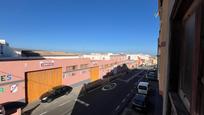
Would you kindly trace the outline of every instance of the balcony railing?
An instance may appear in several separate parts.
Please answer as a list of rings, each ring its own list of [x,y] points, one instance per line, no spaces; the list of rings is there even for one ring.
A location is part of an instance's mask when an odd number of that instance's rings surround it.
[[[178,94],[174,92],[170,92],[168,96],[169,96],[170,103],[170,107],[169,110],[171,110],[171,114],[169,115],[190,115],[186,108],[185,107],[183,103]]]

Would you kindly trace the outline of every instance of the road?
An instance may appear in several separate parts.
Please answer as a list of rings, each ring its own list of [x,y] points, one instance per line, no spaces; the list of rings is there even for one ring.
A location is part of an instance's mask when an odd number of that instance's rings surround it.
[[[149,96],[148,97],[148,101],[147,110],[145,112],[141,112],[137,110],[132,106],[131,102],[129,102],[121,114],[122,115],[162,115],[162,98],[159,94],[158,85],[158,81],[151,81],[150,86],[152,89],[152,90]]]
[[[68,96],[66,95],[54,100],[53,102],[49,103],[43,103],[37,102],[30,106],[32,107],[23,109],[25,115],[116,115],[120,113],[127,105],[131,99],[134,95],[136,88],[134,87],[136,82],[142,78],[145,74],[145,70],[135,70],[128,74],[120,77],[110,82],[116,84],[116,86],[114,89],[105,91],[102,90],[102,86],[95,89],[82,96],[79,96],[81,92],[81,87],[78,88],[70,94]]]
[[[106,91],[102,91],[101,89],[103,89],[101,87],[96,89],[93,91],[87,94],[87,96],[79,97],[78,99],[86,103],[87,104],[89,104],[89,106],[85,106],[85,105],[78,102],[77,103],[76,102],[72,112],[67,114],[76,115],[83,115],[81,114],[90,115],[111,115],[118,114],[124,107],[124,106],[130,98],[131,99],[135,89],[134,85],[135,83],[136,82],[144,76],[145,72],[144,70],[138,70],[126,75],[121,77],[113,81],[112,82],[112,83],[116,83],[117,85],[114,89]]]

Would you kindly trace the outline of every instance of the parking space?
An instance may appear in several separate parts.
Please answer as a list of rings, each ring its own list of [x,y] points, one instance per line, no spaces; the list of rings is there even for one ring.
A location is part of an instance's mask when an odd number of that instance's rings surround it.
[[[148,96],[147,99],[148,100],[147,109],[144,111],[140,111],[134,108],[132,105],[131,100],[127,105],[127,106],[121,114],[122,115],[161,115],[162,113],[162,98],[160,94],[159,96],[158,85],[158,81],[151,81],[150,84],[151,91],[150,91]]]

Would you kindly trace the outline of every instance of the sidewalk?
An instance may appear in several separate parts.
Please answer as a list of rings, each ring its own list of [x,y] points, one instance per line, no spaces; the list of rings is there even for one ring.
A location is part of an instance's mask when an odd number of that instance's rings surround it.
[[[56,105],[58,105],[64,102],[65,101],[69,100],[73,101],[77,98],[78,98],[79,95],[82,87],[82,85],[76,87],[74,87],[72,91],[69,95],[65,95],[61,97],[54,100],[52,100],[54,101],[48,104],[49,103],[41,103],[40,100],[38,100],[34,102],[27,105],[22,110],[22,115],[28,115],[41,113],[46,110],[48,111],[48,109],[55,109]]]

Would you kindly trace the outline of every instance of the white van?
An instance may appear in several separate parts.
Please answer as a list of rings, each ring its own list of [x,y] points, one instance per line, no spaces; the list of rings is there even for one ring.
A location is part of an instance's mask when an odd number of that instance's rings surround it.
[[[138,93],[147,95],[148,93],[149,87],[149,83],[147,82],[139,82],[138,87],[137,85]]]

